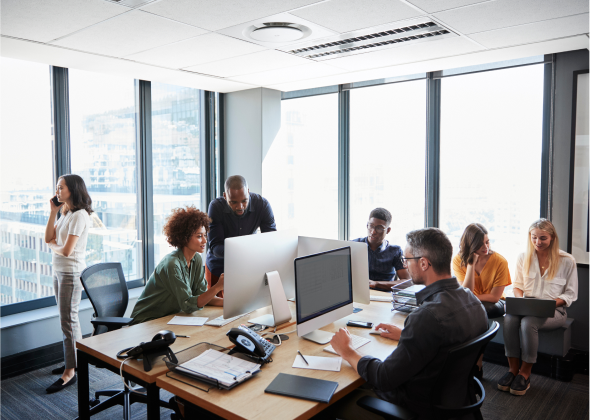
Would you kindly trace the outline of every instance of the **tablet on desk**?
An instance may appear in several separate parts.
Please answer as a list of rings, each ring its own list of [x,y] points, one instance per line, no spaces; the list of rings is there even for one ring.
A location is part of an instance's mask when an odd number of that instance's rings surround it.
[[[555,313],[556,305],[556,301],[549,299],[526,298],[506,297],[506,313],[512,315],[527,316],[531,316],[553,318]]]

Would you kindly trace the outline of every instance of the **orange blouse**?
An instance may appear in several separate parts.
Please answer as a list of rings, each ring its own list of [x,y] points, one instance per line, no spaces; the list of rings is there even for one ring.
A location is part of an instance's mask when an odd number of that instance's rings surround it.
[[[476,296],[490,293],[494,287],[505,286],[512,284],[507,260],[495,251],[487,261],[480,275],[474,272],[474,289],[473,291]],[[467,268],[466,266],[461,266],[461,259],[458,253],[453,259],[452,264],[454,273],[460,283],[464,282]],[[501,299],[505,298],[503,293]]]

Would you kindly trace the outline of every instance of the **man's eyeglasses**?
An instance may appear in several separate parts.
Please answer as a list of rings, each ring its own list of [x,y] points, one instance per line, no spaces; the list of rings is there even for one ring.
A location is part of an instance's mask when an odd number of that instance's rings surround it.
[[[401,256],[401,259],[403,266],[407,266],[408,262],[408,260],[417,259],[423,258],[421,256],[419,257],[407,257]]]
[[[367,225],[368,232],[373,230],[377,232],[378,233],[383,233],[386,229],[387,228],[381,225],[376,225],[376,226],[369,223]]]

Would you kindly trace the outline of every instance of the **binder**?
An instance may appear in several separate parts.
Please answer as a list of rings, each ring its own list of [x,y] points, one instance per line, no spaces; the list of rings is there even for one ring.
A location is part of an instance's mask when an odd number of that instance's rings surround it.
[[[337,382],[323,380],[294,375],[279,373],[269,386],[265,390],[266,393],[270,393],[280,395],[309,400],[324,403],[328,403],[336,390],[338,386]]]

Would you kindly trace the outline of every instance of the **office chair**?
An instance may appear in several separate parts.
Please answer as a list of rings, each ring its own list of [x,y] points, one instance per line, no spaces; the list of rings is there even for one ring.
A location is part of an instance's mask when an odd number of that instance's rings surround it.
[[[476,363],[486,346],[496,334],[499,328],[499,323],[494,320],[487,332],[480,336],[473,339],[468,342],[452,348],[448,351],[446,359],[434,385],[430,403],[432,410],[432,417],[441,420],[453,418],[460,418],[472,413],[476,419],[483,420],[480,410],[485,398],[485,391],[481,383],[473,374]],[[388,420],[413,420],[419,416],[407,409],[377,398],[365,396],[357,400],[357,405]],[[461,395],[467,395],[471,404],[466,406],[457,406],[457,397]],[[457,372],[468,373],[466,381],[456,382]],[[475,394],[479,394],[481,398],[477,402]],[[446,405],[453,400],[455,404]]]
[[[118,329],[131,323],[132,318],[124,318],[123,316],[127,308],[129,296],[127,286],[121,264],[117,263],[99,263],[86,268],[81,274],[81,282],[94,310],[94,314],[91,322],[94,327],[93,336]],[[107,409],[115,405],[122,405],[124,409],[124,420],[130,419],[130,405],[136,402],[147,403],[147,396],[130,391],[127,387],[123,389],[110,389],[100,390],[95,393],[95,398],[90,400],[91,407],[90,412],[91,416]],[[170,403],[160,400],[160,406],[170,408]],[[102,396],[111,397],[104,401],[98,400]],[[135,391],[146,392],[144,388],[139,388]],[[131,387],[129,381],[125,380],[126,384]],[[105,367],[97,363],[98,368]]]

